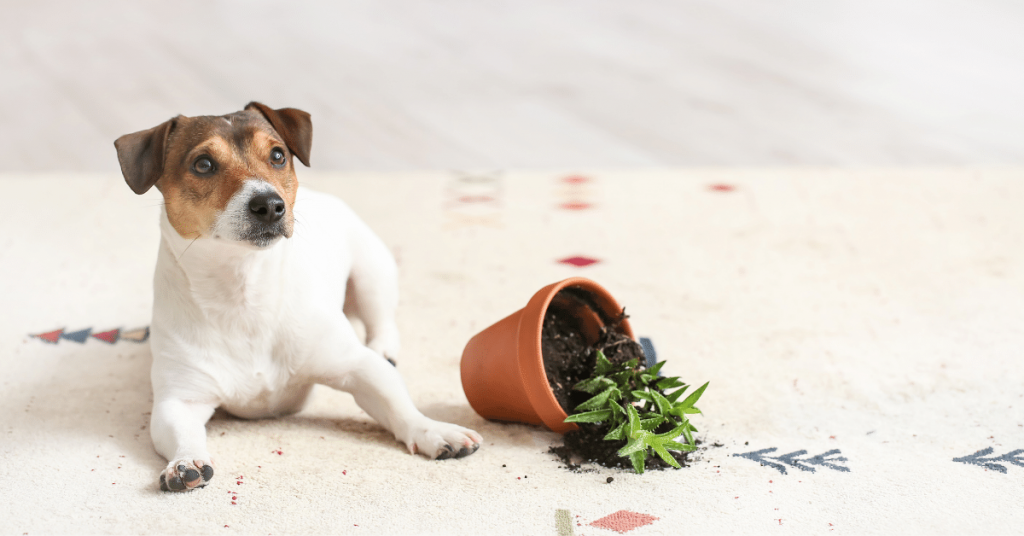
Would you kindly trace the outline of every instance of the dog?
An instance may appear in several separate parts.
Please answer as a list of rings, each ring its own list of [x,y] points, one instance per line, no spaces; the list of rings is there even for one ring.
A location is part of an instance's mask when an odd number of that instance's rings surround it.
[[[410,450],[432,459],[461,458],[476,451],[484,439],[473,430],[427,418],[415,406],[393,364],[401,347],[395,317],[398,299],[397,266],[387,247],[340,199],[299,187],[293,159],[308,167],[313,133],[310,114],[294,108],[273,109],[254,101],[240,111],[221,116],[175,117],[151,129],[125,135],[114,141],[119,163],[128,186],[140,196],[155,186],[165,199],[160,216],[161,239],[154,279],[154,301],[151,328],[153,406],[150,430],[155,450],[169,462],[158,478],[164,491],[185,491],[205,486],[214,475],[214,462],[207,448],[205,425],[217,407],[246,420],[282,416],[301,411],[315,383],[351,393],[359,406]],[[364,345],[348,320],[350,315],[362,321],[366,334]]]

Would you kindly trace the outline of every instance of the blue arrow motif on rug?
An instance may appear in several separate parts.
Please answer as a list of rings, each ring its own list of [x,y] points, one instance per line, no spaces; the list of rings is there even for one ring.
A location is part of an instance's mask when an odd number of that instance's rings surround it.
[[[787,475],[785,464],[803,471],[816,472],[814,465],[825,467],[842,472],[850,472],[849,468],[833,463],[847,461],[847,457],[837,456],[841,454],[840,449],[833,449],[818,455],[803,459],[798,458],[807,454],[807,450],[799,450],[784,455],[768,456],[778,449],[774,447],[746,453],[737,453],[732,456],[746,458],[758,462],[762,465],[771,467]]]
[[[647,337],[640,337],[639,342],[642,348],[646,361],[647,367],[650,368],[654,367],[657,363],[657,355],[652,340]],[[658,376],[661,376],[660,372]]]
[[[1006,467],[994,462],[1004,462],[1020,467],[1024,467],[1024,449],[1018,449],[1007,453],[1001,456],[985,458],[994,452],[992,446],[978,451],[970,455],[953,459],[954,462],[977,465],[1005,474],[1008,472]]]
[[[70,340],[81,344],[85,343],[91,333],[91,328],[87,328],[82,330],[74,332],[64,333],[59,336],[63,339]]]

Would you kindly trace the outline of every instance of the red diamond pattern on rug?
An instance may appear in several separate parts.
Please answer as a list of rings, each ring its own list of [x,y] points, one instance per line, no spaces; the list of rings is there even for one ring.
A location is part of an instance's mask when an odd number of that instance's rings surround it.
[[[568,202],[560,205],[560,208],[568,210],[583,210],[591,208],[593,206],[589,203],[583,202]]]
[[[581,256],[575,256],[562,259],[558,260],[559,263],[567,264],[572,265],[578,267],[583,267],[600,262],[600,260]]]
[[[729,192],[735,190],[735,186],[727,184],[714,184],[709,186],[709,189],[713,191],[724,192]]]
[[[571,184],[579,184],[583,183],[590,182],[589,178],[582,176],[577,175],[573,176],[569,176],[562,179],[562,181]]]
[[[660,519],[658,517],[626,510],[621,510],[590,523],[590,525],[622,533],[630,531],[640,527],[648,525]]]

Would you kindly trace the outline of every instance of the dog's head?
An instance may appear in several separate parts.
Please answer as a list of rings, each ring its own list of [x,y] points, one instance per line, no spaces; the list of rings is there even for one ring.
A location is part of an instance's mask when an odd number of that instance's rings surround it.
[[[311,115],[300,110],[289,108],[275,110],[253,101],[241,111],[222,116],[177,117],[150,129],[122,136],[114,142],[124,179],[134,192],[141,195],[155,185],[164,197],[167,217],[174,229],[184,238],[215,238],[238,242],[261,248],[270,246],[282,237],[291,237],[294,226],[293,210],[298,184],[292,156],[308,167],[312,135]]]

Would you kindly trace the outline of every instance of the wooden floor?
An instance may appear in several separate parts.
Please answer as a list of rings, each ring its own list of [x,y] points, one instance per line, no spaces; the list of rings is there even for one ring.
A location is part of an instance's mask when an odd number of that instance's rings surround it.
[[[357,170],[825,165],[841,166],[1024,165],[1024,3],[1014,0],[543,0],[380,0],[319,2],[207,1],[147,2],[107,0],[55,3],[21,0],[0,0],[0,171],[117,171],[112,140],[125,133],[150,127],[174,115],[222,114],[255,100],[310,110],[315,121],[314,170]]]

